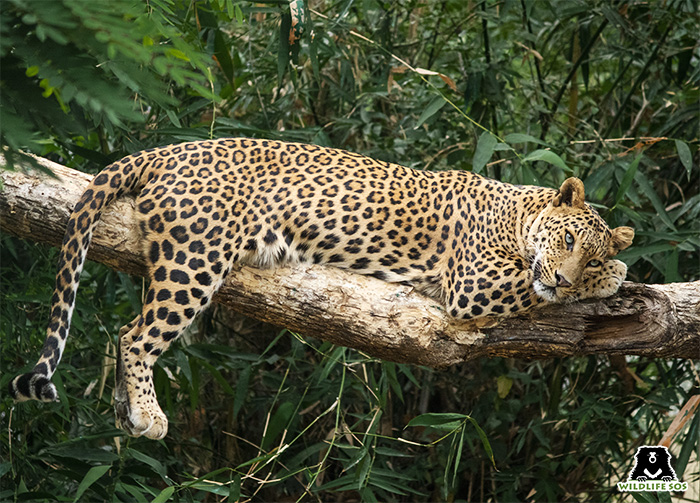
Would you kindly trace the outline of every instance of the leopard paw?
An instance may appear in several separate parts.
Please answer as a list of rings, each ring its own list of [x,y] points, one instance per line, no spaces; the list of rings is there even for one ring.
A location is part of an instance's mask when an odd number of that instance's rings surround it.
[[[157,405],[149,404],[151,407],[140,405],[132,407],[127,400],[121,400],[115,397],[115,423],[117,427],[125,431],[128,435],[136,437],[145,436],[150,439],[159,440],[166,436],[168,429],[168,422],[167,418]]]

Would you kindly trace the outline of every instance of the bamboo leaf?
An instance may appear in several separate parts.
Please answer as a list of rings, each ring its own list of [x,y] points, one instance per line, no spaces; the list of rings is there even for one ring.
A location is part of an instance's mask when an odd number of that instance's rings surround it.
[[[567,166],[567,165],[560,156],[549,150],[539,149],[532,152],[522,159],[525,161],[542,161],[547,162],[562,169],[563,170],[568,173],[573,173],[573,170]]]
[[[510,144],[516,143],[533,143],[545,146],[549,145],[547,143],[531,135],[526,134],[522,133],[510,133],[504,137],[506,142]]]
[[[494,467],[495,467],[495,460],[493,452],[487,437],[483,429],[479,425],[475,419],[468,415],[467,418],[472,424],[476,430],[479,437],[486,452]]]
[[[617,193],[615,201],[615,206],[617,206],[624,197],[630,187],[638,168],[642,155],[641,151],[635,159],[631,162],[622,179],[620,183]]]
[[[443,98],[439,96],[434,99],[425,109],[420,116],[414,129],[418,129],[425,121],[431,117],[441,109],[447,102]]]
[[[162,490],[152,501],[152,503],[164,503],[168,501],[175,492],[175,486],[169,486]]]
[[[141,452],[134,449],[128,449],[127,452],[135,459],[139,461],[152,467],[157,474],[161,475],[164,479],[167,475],[167,470],[163,464],[159,461]]]
[[[229,484],[229,488],[228,501],[234,502],[235,501],[239,501],[240,497],[241,489],[241,475],[236,473],[236,476],[231,480]]]
[[[472,165],[472,170],[476,173],[481,173],[485,165],[491,158],[498,142],[496,137],[489,132],[485,130],[478,139],[476,150],[474,154]]]
[[[674,246],[667,243],[657,243],[646,246],[636,246],[622,252],[615,257],[621,260],[629,262],[645,256],[661,253],[673,250]]]
[[[690,179],[692,168],[692,155],[690,149],[687,144],[683,141],[679,140],[675,140],[675,145],[681,162],[685,168],[687,173],[688,179]]]
[[[631,494],[634,499],[639,503],[659,503],[659,500],[650,493],[646,492],[632,492]]]
[[[459,427],[460,425],[468,416],[456,413],[426,413],[415,417],[408,422],[407,427],[431,427],[441,429],[446,429],[453,430]]]
[[[78,487],[74,501],[75,502],[79,501],[81,497],[88,488],[110,470],[111,465],[102,465],[90,468],[83,479],[80,483]]]
[[[635,180],[642,191],[651,202],[659,217],[666,226],[675,231],[677,230],[667,213],[665,207],[653,188],[647,177],[642,172],[638,171],[635,176]]]
[[[236,388],[233,404],[233,417],[236,418],[244,403],[248,392],[251,371],[251,367],[249,364],[240,372]]]
[[[679,260],[679,251],[678,247],[674,247],[670,254],[667,255],[666,260],[666,267],[664,273],[664,279],[666,283],[670,283],[682,281],[682,279],[678,272]]]

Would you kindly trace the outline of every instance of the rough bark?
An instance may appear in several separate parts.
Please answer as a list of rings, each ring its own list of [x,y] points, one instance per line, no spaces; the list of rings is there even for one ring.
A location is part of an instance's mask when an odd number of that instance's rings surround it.
[[[700,357],[700,281],[665,285],[624,284],[617,296],[600,301],[589,301],[568,305],[553,305],[513,318],[465,323],[452,321],[437,302],[420,295],[407,286],[386,283],[376,279],[322,266],[303,266],[268,270],[243,267],[230,276],[214,300],[249,316],[342,345],[352,347],[387,360],[425,365],[438,368],[484,356],[502,356],[524,358],[542,358],[595,354],[693,358]],[[9,234],[55,246],[60,245],[71,209],[90,180],[91,176],[42,159],[42,163],[58,177],[53,178],[33,172],[1,172],[3,188],[0,194],[0,229]],[[145,268],[134,218],[133,199],[124,199],[111,206],[96,229],[88,258],[129,274],[144,275]]]

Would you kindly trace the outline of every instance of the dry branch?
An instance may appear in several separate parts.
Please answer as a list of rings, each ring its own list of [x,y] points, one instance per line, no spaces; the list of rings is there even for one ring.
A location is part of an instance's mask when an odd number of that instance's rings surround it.
[[[451,320],[437,303],[418,294],[410,288],[328,267],[303,266],[266,270],[245,267],[231,274],[214,300],[249,316],[342,345],[359,349],[371,355],[394,361],[443,367],[481,356],[540,358],[593,354],[632,354],[659,357],[700,358],[700,281],[665,285],[624,284],[617,296],[605,300],[547,307],[516,318],[476,323],[459,323]],[[4,187],[0,193],[0,229],[10,235],[59,246],[71,210],[88,183],[91,176],[42,159],[41,163],[50,169],[58,178],[38,174],[3,171],[0,175]],[[88,258],[129,274],[144,275],[145,266],[140,254],[139,238],[133,216],[133,199],[125,199],[108,208],[95,232]]]

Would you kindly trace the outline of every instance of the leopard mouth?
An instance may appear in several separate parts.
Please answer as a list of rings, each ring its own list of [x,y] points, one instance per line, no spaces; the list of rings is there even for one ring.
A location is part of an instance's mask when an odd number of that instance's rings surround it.
[[[542,280],[542,261],[538,256],[532,264],[533,276],[533,287],[537,295],[550,302],[557,302],[559,299],[558,290],[556,285],[549,285]]]

